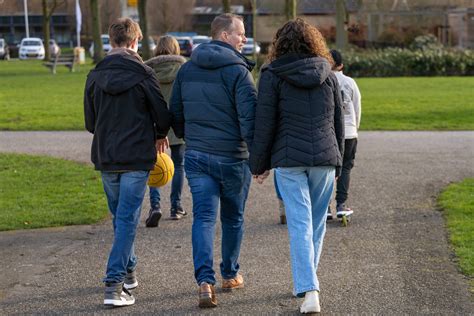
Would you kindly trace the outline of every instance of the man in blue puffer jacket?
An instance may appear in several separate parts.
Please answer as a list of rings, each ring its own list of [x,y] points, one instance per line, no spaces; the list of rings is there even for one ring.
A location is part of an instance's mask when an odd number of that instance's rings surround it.
[[[243,279],[239,272],[239,265],[238,261],[243,233],[243,215],[251,178],[248,162],[248,150],[253,139],[256,101],[256,90],[250,72],[255,64],[246,59],[240,52],[246,40],[242,17],[230,14],[224,14],[215,18],[211,25],[212,41],[207,44],[202,44],[192,53],[191,60],[183,65],[177,75],[170,103],[170,109],[173,115],[173,129],[177,137],[184,138],[186,143],[185,162],[185,170],[193,198],[193,216],[192,239],[195,277],[199,287],[199,307],[213,307],[217,306],[214,287],[216,281],[213,266],[213,243],[219,202],[221,207],[220,214],[222,226],[222,261],[220,265],[221,274],[223,279],[222,288],[228,290],[244,287]]]

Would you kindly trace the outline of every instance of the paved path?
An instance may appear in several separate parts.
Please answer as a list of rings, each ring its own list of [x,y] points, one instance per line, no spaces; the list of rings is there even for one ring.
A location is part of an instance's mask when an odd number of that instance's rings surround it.
[[[458,272],[446,235],[442,215],[436,208],[435,198],[441,189],[451,182],[474,176],[474,132],[364,132],[360,135],[358,156],[353,174],[350,204],[357,212],[349,228],[341,228],[337,222],[329,222],[319,273],[322,288],[321,297],[323,314],[435,314],[458,315],[474,314],[474,306],[467,279]],[[133,306],[117,310],[104,309],[101,304],[103,287],[100,280],[103,275],[112,235],[110,222],[96,225],[0,233],[0,314],[90,314],[94,313],[117,314],[127,313],[136,314],[291,314],[296,313],[300,300],[292,297],[288,242],[286,228],[277,224],[278,211],[271,180],[262,185],[252,184],[246,212],[246,231],[241,254],[241,265],[247,288],[231,294],[218,292],[219,307],[212,310],[197,309],[196,286],[193,280],[190,233],[191,217],[180,221],[161,221],[159,229],[146,229],[143,224],[144,212],[138,232],[137,249],[140,260],[138,268],[140,286],[135,292],[137,303]],[[90,135],[80,132],[0,132],[0,152],[24,152],[51,155],[85,162],[89,161]],[[184,204],[187,210],[191,209],[189,192],[185,189]]]

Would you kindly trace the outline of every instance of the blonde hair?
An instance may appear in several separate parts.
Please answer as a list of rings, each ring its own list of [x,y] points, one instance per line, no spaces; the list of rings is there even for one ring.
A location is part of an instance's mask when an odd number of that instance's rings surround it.
[[[289,21],[278,30],[272,43],[270,53],[268,56],[268,62],[271,62],[284,55],[290,53],[299,53],[315,55],[327,59],[332,66],[334,63],[333,59],[327,47],[326,41],[318,29],[301,18],[297,18],[297,19]]]
[[[109,35],[111,43],[113,47],[128,47],[137,39],[140,41],[143,37],[139,24],[129,18],[120,18],[110,25],[109,30]]]
[[[163,55],[180,55],[180,47],[178,42],[174,37],[167,35],[163,36],[161,36],[158,41],[157,45],[154,51],[154,55],[156,56]]]

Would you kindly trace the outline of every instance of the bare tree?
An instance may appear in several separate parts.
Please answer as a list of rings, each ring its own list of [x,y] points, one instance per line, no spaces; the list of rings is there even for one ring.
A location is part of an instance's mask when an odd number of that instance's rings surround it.
[[[51,18],[53,14],[57,7],[64,4],[66,0],[59,1],[57,0],[42,0],[43,25],[44,42],[45,56],[45,60],[50,60],[51,54],[49,47],[50,36],[50,26]]]
[[[290,20],[296,19],[297,15],[297,0],[285,0],[285,9],[286,19],[287,21]]]
[[[98,0],[90,0],[90,6],[92,18],[92,33],[94,48],[94,54],[93,59],[94,63],[98,63],[99,61],[103,59],[104,54],[103,53],[103,47],[101,38],[100,19],[100,14]]]
[[[346,8],[345,4],[345,0],[336,0],[336,46],[338,50],[343,50],[347,48],[348,38],[347,29],[349,18]]]
[[[230,0],[222,0],[223,12],[226,13],[231,13],[231,5]]]
[[[146,15],[146,5],[147,1],[145,0],[138,0],[138,7],[139,21],[140,27],[142,31],[143,36],[142,45],[142,56],[144,60],[148,60],[151,56],[150,47],[148,39],[149,38],[148,31]]]
[[[154,2],[148,1],[147,8],[147,17],[149,18],[150,32],[152,34],[164,34],[171,31],[185,31],[190,29],[192,20],[188,14],[191,12],[194,5],[194,1],[186,0],[162,0]]]

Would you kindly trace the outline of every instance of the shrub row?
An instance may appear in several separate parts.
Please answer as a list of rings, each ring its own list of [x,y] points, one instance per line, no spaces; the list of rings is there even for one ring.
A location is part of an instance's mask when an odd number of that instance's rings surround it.
[[[474,75],[474,52],[469,50],[459,51],[461,50],[431,49],[413,50],[398,48],[388,48],[380,50],[348,51],[344,53],[344,62],[345,68],[344,72],[350,76],[357,77],[382,77],[405,76],[469,76]]]

